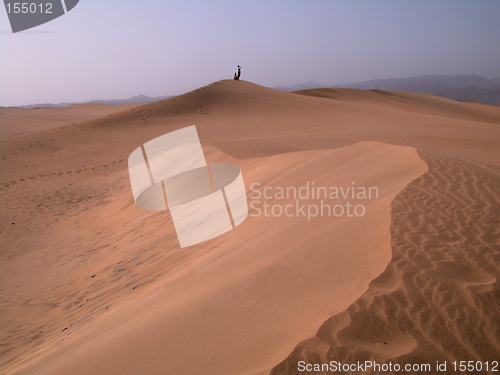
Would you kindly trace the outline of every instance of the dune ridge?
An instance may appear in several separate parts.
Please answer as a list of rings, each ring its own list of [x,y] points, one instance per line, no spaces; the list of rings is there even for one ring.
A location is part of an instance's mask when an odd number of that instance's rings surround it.
[[[333,316],[322,325],[315,336],[299,344],[287,359],[274,368],[271,374],[298,374],[297,361],[328,363],[333,360],[349,363],[366,360],[404,364],[436,363],[445,359],[450,363],[465,358],[482,362],[498,360],[500,329],[497,318],[500,309],[498,286],[500,276],[499,255],[500,170],[496,167],[434,153],[419,153],[429,166],[429,171],[411,183],[397,196],[392,205],[392,259],[383,274],[373,280],[364,295],[342,313]]]
[[[12,331],[9,340],[14,351],[23,349],[16,344],[26,334],[32,341],[33,349],[46,356],[47,351],[57,353],[57,361],[33,368],[36,373],[54,373],[138,372],[148,362],[148,373],[187,373],[226,374],[267,370],[278,360],[277,352],[284,356],[288,343],[300,338],[341,306],[346,305],[364,290],[372,278],[382,271],[390,257],[389,205],[395,194],[410,180],[421,174],[426,168],[413,149],[372,142],[362,142],[342,149],[310,151],[239,161],[247,184],[260,181],[266,186],[296,186],[315,180],[318,185],[349,186],[354,178],[361,186],[378,186],[379,198],[367,203],[365,216],[354,219],[319,217],[310,222],[301,217],[253,217],[229,234],[186,249],[179,249],[169,215],[144,212],[128,202],[127,175],[119,172],[115,184],[120,187],[115,202],[105,202],[97,195],[87,199],[85,209],[54,224],[54,229],[71,228],[64,242],[33,256],[33,260],[24,259],[23,268],[29,260],[33,267],[45,266],[47,275],[59,273],[26,302],[31,306],[45,312],[43,320],[28,333],[21,327]],[[135,362],[131,343],[140,343],[142,353],[148,353],[146,362]],[[220,151],[208,148],[206,158],[228,160]],[[363,226],[363,236],[349,242],[355,227]],[[118,224],[112,217],[134,217],[133,223]],[[18,297],[4,302],[11,306],[22,303],[25,293]],[[269,204],[293,204],[292,198],[283,201],[270,199]],[[26,366],[30,364],[12,358],[11,366]],[[324,297],[336,295],[335,303],[325,304]],[[21,270],[14,269],[7,273],[14,280]],[[160,357],[157,348],[170,357],[167,363]],[[57,262],[51,261],[51,250],[59,255]],[[64,321],[64,326],[59,333],[53,328]],[[348,253],[338,243],[350,243]],[[74,361],[73,350],[78,350],[80,360]],[[60,300],[62,290],[69,294]],[[253,347],[251,355],[247,355],[248,346]],[[134,244],[138,239],[146,245]],[[15,317],[7,315],[7,319],[15,321]],[[51,287],[54,281],[62,284]],[[207,348],[216,346],[216,352]]]

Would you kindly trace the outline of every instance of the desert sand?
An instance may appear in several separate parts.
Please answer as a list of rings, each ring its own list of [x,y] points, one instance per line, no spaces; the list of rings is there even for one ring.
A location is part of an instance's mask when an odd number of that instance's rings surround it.
[[[21,134],[45,130],[75,123],[105,116],[139,106],[139,104],[128,104],[113,106],[101,104],[76,104],[63,107],[47,107],[30,109],[11,107],[0,107],[0,116],[1,120],[0,127],[0,139],[4,139],[16,136]]]
[[[491,361],[500,359],[500,257],[500,107],[470,103],[461,103],[429,95],[350,89],[321,89],[287,93],[242,81],[224,80],[163,101],[101,115],[90,108],[49,128],[33,111],[22,132],[2,124],[10,138],[0,141],[1,147],[0,358],[1,374],[299,374],[297,362],[326,363],[333,360],[348,363],[366,359],[406,364],[460,361]],[[169,211],[145,211],[134,204],[128,177],[127,158],[136,147],[153,138],[195,124],[208,162],[230,162],[241,167],[250,204],[253,200],[252,183],[265,187],[301,186],[312,181],[318,186],[378,186],[378,199],[363,200],[367,213],[361,217],[264,217],[252,206],[249,217],[231,232],[200,244],[180,249]],[[269,204],[292,204],[294,199],[271,198]],[[345,197],[334,203],[345,204]]]

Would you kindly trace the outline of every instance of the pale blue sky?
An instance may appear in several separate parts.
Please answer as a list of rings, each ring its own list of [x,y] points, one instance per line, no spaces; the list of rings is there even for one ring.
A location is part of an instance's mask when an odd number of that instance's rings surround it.
[[[500,0],[463,1],[459,0],[408,0],[348,1],[324,0],[242,1],[92,0],[80,0],[79,4],[67,14],[53,21],[21,33],[11,34],[5,8],[0,9],[0,105],[7,106],[47,102],[68,102],[131,97],[140,94],[151,96],[179,94],[220,79],[231,78],[238,63],[243,66],[242,79],[272,87],[314,81],[329,85],[379,78],[404,77],[425,74],[477,74],[492,78],[500,77]]]

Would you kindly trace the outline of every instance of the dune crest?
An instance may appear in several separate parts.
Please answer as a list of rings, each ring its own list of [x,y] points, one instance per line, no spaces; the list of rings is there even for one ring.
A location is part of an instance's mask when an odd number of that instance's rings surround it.
[[[369,289],[347,309],[324,322],[313,337],[300,343],[270,374],[301,374],[297,369],[297,361],[329,363],[330,359],[348,364],[358,360],[389,361],[402,365],[434,363],[447,359],[449,363],[466,357],[473,361],[497,361],[500,345],[500,334],[497,317],[500,306],[498,295],[499,263],[490,261],[498,256],[500,233],[497,214],[500,209],[500,169],[492,166],[433,153],[420,153],[429,167],[429,171],[409,184],[394,200],[392,206],[392,259],[385,271],[370,283]]]
[[[296,217],[255,215],[261,204],[286,206],[297,204],[293,198],[283,199],[272,197],[255,205],[246,222],[229,233],[183,250],[191,254],[201,252],[206,253],[193,263],[177,270],[175,274],[150,284],[144,279],[149,274],[158,273],[161,262],[146,261],[141,267],[135,266],[134,282],[146,290],[129,301],[125,310],[119,308],[104,315],[95,312],[90,316],[99,320],[91,325],[82,320],[77,327],[69,326],[66,339],[73,342],[56,356],[60,359],[37,368],[36,373],[130,373],[141,371],[145,363],[134,360],[132,341],[140,344],[141,350],[148,353],[149,373],[183,374],[188,373],[229,374],[269,370],[278,359],[292,348],[288,345],[314,332],[315,327],[336,311],[341,311],[366,289],[368,283],[384,269],[390,258],[389,207],[394,196],[410,181],[425,172],[426,168],[414,149],[373,142],[364,142],[336,150],[310,151],[239,161],[247,187],[257,184],[259,190],[271,187],[299,187],[314,181],[316,186],[351,187],[353,183],[363,187],[377,187],[377,195],[366,201],[354,200],[352,204],[363,203],[367,213],[362,216],[334,216],[330,213],[310,218],[300,215]],[[162,241],[154,251],[159,257],[180,252],[174,234]],[[110,209],[104,206],[75,216],[83,229],[74,234],[75,238],[90,224],[98,211]],[[173,233],[171,219],[159,217],[148,225],[162,232]],[[96,263],[95,283],[106,281],[104,270],[113,268],[113,262]],[[127,277],[108,292],[108,305],[113,297],[118,305],[121,301],[116,295],[125,284],[132,286]],[[71,273],[81,267],[79,260],[72,260],[62,266],[52,268]],[[92,256],[110,258],[106,253],[113,245],[101,242],[101,247]],[[126,229],[111,227],[101,231],[120,237],[125,237]],[[215,150],[209,150],[207,158],[213,160],[232,159]],[[93,279],[87,281],[76,279],[73,286],[92,288]],[[324,202],[345,205],[353,196]],[[299,205],[320,204],[320,200],[301,199]],[[150,243],[154,237],[142,235],[141,242]],[[139,209],[130,208],[130,217],[137,216]],[[76,361],[72,350],[78,350],[80,359]],[[249,352],[249,342],[258,344]],[[119,248],[123,251],[130,247],[124,244]],[[123,175],[119,183],[127,185]],[[129,195],[127,188],[119,195]],[[352,236],[360,230],[363,236]],[[54,316],[53,323],[63,317]],[[129,236],[131,243],[138,236]],[[112,345],[114,350],[102,350]]]

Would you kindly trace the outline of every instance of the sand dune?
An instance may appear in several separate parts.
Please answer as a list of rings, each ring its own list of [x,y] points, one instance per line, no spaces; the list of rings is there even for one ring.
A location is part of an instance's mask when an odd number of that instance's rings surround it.
[[[338,89],[330,88],[320,88],[316,89],[296,91],[297,94],[334,99],[352,102],[359,104],[372,105],[378,107],[384,107],[409,112],[476,121],[498,123],[498,107],[485,105],[480,103],[466,103],[471,105],[464,105],[460,102],[430,95],[430,94],[398,92],[379,90],[366,90],[343,88]]]
[[[76,104],[63,107],[52,107],[28,109],[11,107],[0,107],[0,139],[4,139],[25,133],[39,131],[71,124],[82,121],[86,121],[139,106],[141,104],[129,104],[114,106],[99,104]]]
[[[166,373],[177,374],[297,374],[297,361],[303,359],[312,363],[372,359],[406,363],[427,363],[446,360],[498,360],[500,329],[498,324],[499,256],[500,108],[457,102],[425,95],[341,89],[337,92],[308,90],[307,95],[277,91],[242,81],[221,81],[189,93],[94,120],[10,138],[1,142],[1,263],[1,368],[7,374]],[[380,198],[366,202],[367,214],[361,218],[318,218],[309,221],[298,218],[251,217],[230,233],[187,249],[179,249],[169,213],[140,210],[134,205],[128,182],[126,158],[138,145],[167,132],[195,123],[209,162],[231,161],[242,169],[247,191],[253,181],[265,186],[300,185],[307,181],[329,186],[356,183],[379,186]]]

